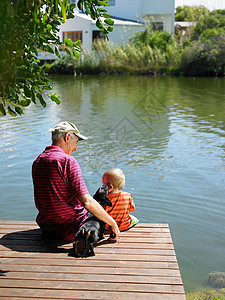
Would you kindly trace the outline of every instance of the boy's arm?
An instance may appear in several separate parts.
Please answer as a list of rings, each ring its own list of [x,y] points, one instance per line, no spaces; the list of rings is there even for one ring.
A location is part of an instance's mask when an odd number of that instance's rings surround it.
[[[135,206],[132,195],[130,195],[129,204],[130,204],[129,211],[134,211],[135,210]]]

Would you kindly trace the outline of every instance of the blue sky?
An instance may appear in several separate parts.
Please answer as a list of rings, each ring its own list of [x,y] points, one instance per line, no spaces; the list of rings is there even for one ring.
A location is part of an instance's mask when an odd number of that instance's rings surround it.
[[[175,7],[180,6],[187,5],[192,6],[196,6],[203,5],[209,9],[211,10],[218,9],[225,9],[225,0],[175,0]]]

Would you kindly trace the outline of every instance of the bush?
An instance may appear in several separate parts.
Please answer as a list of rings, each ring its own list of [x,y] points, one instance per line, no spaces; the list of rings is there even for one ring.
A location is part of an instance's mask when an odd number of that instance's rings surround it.
[[[51,74],[74,74],[74,68],[75,60],[74,58],[69,56],[70,55],[66,55],[52,63],[50,67],[48,66],[46,70],[46,72],[50,73]]]
[[[193,41],[187,48],[185,48],[182,55],[180,71],[183,75],[190,76],[225,76],[225,55],[224,57],[225,49],[225,32],[221,35],[216,35],[209,34],[209,31],[202,34],[202,38],[197,41]]]

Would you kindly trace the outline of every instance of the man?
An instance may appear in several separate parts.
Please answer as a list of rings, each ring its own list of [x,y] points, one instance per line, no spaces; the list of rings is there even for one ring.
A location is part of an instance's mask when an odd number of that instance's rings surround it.
[[[77,141],[88,139],[80,133],[76,126],[72,123],[65,121],[59,123],[53,128],[49,129],[52,133],[52,145],[47,147],[42,154],[41,154],[34,160],[32,168],[32,174],[34,189],[34,194],[35,204],[39,212],[36,220],[42,231],[68,241],[73,241],[76,233],[84,221],[88,211],[110,226],[115,240],[119,237],[119,230],[117,225],[113,218],[107,214],[100,204],[96,200],[92,198],[87,189],[78,163],[75,158],[71,156],[72,152],[77,150]]]

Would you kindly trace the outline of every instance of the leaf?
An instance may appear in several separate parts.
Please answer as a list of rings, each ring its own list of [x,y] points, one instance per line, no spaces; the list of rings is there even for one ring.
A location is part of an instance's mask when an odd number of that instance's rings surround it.
[[[32,86],[31,91],[31,98],[32,102],[36,104],[36,101],[34,89]]]
[[[50,32],[52,28],[52,25],[48,24],[47,25],[47,30]]]
[[[16,115],[17,117],[17,113],[9,106],[8,107],[8,112],[10,115],[15,117]]]
[[[37,96],[40,102],[43,107],[46,107],[46,103],[42,95],[43,94],[37,93]]]
[[[51,100],[55,102],[55,103],[59,105],[61,102],[59,99],[60,97],[61,96],[55,93],[56,94],[51,94],[50,92],[49,96]]]
[[[66,46],[71,47],[72,45],[72,41],[70,39],[66,38],[65,37],[64,42]]]
[[[109,26],[108,28],[107,26],[107,31],[110,32],[114,31],[113,30],[113,27]]]
[[[54,14],[56,14],[57,16],[58,12],[58,0],[54,0]]]
[[[67,54],[71,56],[71,52],[66,48],[64,50]]]
[[[24,111],[19,107],[15,107],[15,111],[20,115],[24,114]]]
[[[40,60],[38,59],[34,59],[33,62],[38,64],[39,62],[40,64]]]
[[[1,116],[5,116],[6,114],[5,108],[4,107],[2,103],[0,103],[0,114]]]
[[[57,47],[55,47],[55,54],[58,55],[56,56],[60,58],[61,56],[60,57],[60,52],[59,52]]]
[[[106,18],[109,18],[109,14],[107,13],[103,13],[102,16]]]
[[[104,8],[98,8],[98,10],[100,13],[105,12],[107,13],[107,10]]]
[[[96,25],[99,29],[103,28],[103,26],[100,20],[99,19],[96,21]]]
[[[106,24],[111,26],[114,25],[114,21],[112,19],[108,18],[109,19],[105,19],[104,21]]]
[[[81,41],[82,40],[78,40],[74,42],[73,45],[75,47],[80,45]]]
[[[26,98],[22,99],[24,100],[19,101],[19,104],[24,107],[30,106],[29,105],[31,102],[31,100]]]
[[[30,98],[32,95],[31,91],[26,84],[24,87],[24,92],[25,96]]]
[[[70,11],[72,11],[76,8],[76,4],[74,3],[70,3],[69,8]]]
[[[74,15],[70,10],[67,15],[67,19],[75,18],[74,17]]]
[[[52,90],[53,88],[53,86],[51,85],[47,85],[43,86],[43,89],[48,90]]]
[[[66,20],[66,15],[67,7],[67,3],[64,1],[59,0],[59,3],[61,7],[61,10],[62,16],[64,20],[65,23]]]
[[[99,6],[109,6],[111,5],[107,2],[109,1],[100,1],[99,4]]]
[[[48,45],[45,46],[45,51],[50,52],[48,53],[54,54],[54,52],[52,48]]]
[[[74,49],[73,48],[73,53],[76,58],[79,58],[79,53]]]

